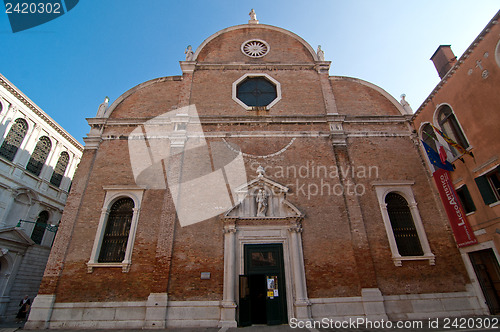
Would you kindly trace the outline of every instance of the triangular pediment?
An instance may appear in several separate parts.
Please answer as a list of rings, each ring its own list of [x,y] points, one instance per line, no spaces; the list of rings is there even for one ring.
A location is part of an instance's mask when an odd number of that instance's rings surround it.
[[[229,219],[278,219],[301,218],[304,216],[299,209],[286,199],[286,195],[289,191],[289,188],[275,181],[268,178],[264,175],[263,169],[259,168],[258,172],[258,176],[254,179],[236,189],[236,194],[238,198],[238,203],[225,214],[224,218]]]
[[[3,246],[3,244],[8,244],[8,243],[26,246],[30,246],[34,244],[30,237],[25,233],[23,229],[15,227],[10,227],[8,228],[0,229],[0,242]]]

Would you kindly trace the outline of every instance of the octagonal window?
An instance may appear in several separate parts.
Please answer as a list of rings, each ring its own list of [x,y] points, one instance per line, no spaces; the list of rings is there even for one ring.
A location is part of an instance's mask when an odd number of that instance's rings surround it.
[[[275,80],[266,74],[246,74],[237,81],[233,83],[233,99],[244,108],[248,110],[268,110],[281,99],[280,83]]]
[[[266,106],[270,104],[277,96],[276,86],[265,78],[263,77],[248,77],[237,86],[237,98],[241,101],[248,106],[256,107],[262,106]]]

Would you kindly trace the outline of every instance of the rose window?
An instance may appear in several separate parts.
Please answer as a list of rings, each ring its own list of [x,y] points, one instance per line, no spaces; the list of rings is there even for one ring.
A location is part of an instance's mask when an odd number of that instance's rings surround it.
[[[259,58],[265,56],[269,51],[269,46],[265,41],[259,40],[249,40],[251,41],[244,42],[241,47],[242,52],[246,55],[253,58]]]

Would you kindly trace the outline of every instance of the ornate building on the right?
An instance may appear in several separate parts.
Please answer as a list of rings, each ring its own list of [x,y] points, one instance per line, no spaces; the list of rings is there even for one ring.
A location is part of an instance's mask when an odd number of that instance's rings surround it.
[[[442,145],[447,155],[447,159],[453,166],[454,170],[449,172],[451,181],[477,243],[461,245],[457,238],[457,243],[477,293],[483,296],[482,303],[493,314],[500,314],[500,140],[500,10],[476,38],[459,59],[455,57],[449,45],[440,45],[431,58],[437,70],[441,81],[413,115],[413,126],[422,140],[438,153]],[[431,174],[436,170],[428,157],[428,164]],[[441,195],[446,206],[447,195]],[[427,154],[422,143],[422,154]],[[453,204],[453,198],[448,197]]]

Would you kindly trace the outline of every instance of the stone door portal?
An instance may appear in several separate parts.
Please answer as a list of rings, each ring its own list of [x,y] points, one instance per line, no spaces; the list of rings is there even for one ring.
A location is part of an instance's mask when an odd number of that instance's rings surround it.
[[[286,294],[285,279],[282,244],[246,244],[244,247],[244,264],[245,274],[240,276],[239,280],[240,282],[239,288],[240,294],[238,313],[238,322],[239,326],[245,326],[255,324],[265,324],[270,325],[285,324],[288,322],[286,302]]]

